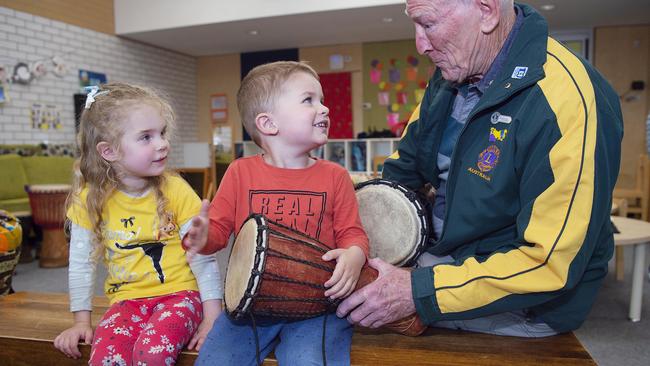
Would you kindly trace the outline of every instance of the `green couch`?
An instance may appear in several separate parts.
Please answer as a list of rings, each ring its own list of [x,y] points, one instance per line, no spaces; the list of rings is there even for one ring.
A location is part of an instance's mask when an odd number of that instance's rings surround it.
[[[21,156],[13,154],[8,154],[4,155],[0,155],[0,208],[11,212],[26,211],[30,211],[29,200],[24,187],[31,184],[70,184],[72,180],[72,168],[74,159],[66,156]]]

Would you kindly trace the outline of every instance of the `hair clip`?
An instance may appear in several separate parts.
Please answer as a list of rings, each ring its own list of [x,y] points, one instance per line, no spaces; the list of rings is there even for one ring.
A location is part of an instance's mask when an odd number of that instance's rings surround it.
[[[88,92],[86,97],[85,108],[85,109],[89,109],[91,106],[95,101],[95,97],[96,97],[103,94],[107,94],[109,90],[105,90],[100,92],[98,86],[87,86],[83,88]]]

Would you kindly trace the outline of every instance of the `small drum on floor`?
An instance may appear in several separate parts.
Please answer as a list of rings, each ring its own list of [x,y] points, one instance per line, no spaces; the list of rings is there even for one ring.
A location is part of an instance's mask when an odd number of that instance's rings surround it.
[[[233,245],[226,276],[224,299],[226,312],[232,319],[241,319],[251,315],[293,319],[304,319],[322,315],[334,311],[340,300],[333,301],[323,295],[326,289],[324,284],[332,275],[337,262],[322,260],[321,256],[331,249],[317,240],[266,218],[262,215],[254,214],[245,221]],[[407,335],[417,335],[427,329],[415,315],[394,323],[391,329]],[[362,269],[356,289],[363,287],[376,279],[378,275],[376,270],[367,266]]]
[[[424,203],[417,197],[416,193],[398,183],[380,179],[376,179],[361,183],[356,186],[356,195],[359,205],[359,214],[364,228],[369,238],[371,258],[377,257],[391,264],[398,266],[411,266],[424,249],[430,234],[429,215]]]
[[[41,226],[43,230],[43,243],[41,249],[39,266],[48,268],[68,266],[68,257],[69,245],[64,233],[65,213],[65,202],[71,188],[71,185],[61,184],[56,185],[30,185],[25,187],[28,194],[32,211],[32,217],[35,224]]]

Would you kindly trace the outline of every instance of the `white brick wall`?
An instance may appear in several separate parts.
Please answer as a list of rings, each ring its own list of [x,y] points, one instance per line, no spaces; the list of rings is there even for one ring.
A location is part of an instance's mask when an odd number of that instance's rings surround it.
[[[191,57],[75,26],[6,8],[0,6],[0,64],[11,67],[18,62],[29,62],[47,59],[46,65],[51,71],[52,65],[49,59],[56,55],[63,57],[68,65],[68,74],[61,78],[50,72],[42,78],[34,80],[28,85],[10,84],[7,89],[11,101],[0,105],[0,144],[45,143],[74,143],[74,112],[73,95],[79,92],[78,71],[82,69],[106,74],[108,81],[124,81],[150,86],[166,95],[176,112],[178,126],[177,135],[172,147],[171,166],[177,165],[183,160],[181,142],[197,142],[196,59]],[[61,114],[64,129],[43,131],[31,128],[30,109],[32,103],[44,103],[57,106]]]

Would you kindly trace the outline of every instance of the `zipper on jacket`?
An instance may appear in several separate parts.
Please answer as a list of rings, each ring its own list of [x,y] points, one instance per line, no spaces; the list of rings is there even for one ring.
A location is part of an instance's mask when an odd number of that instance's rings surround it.
[[[514,89],[503,97],[485,103],[485,105],[471,111],[462,129],[454,146],[450,160],[450,166],[448,174],[446,196],[446,200],[443,227],[440,236],[434,245],[436,245],[442,241],[447,228],[448,210],[451,205],[453,194],[451,194],[448,188],[452,186],[452,180],[455,181],[456,175],[451,174],[455,172],[454,165],[458,145],[459,145],[464,132],[469,124],[473,122],[474,117],[478,114],[489,109],[506,100],[516,93],[537,83],[542,77],[536,78],[527,83],[519,85],[516,89]],[[480,98],[477,105],[477,107],[480,103]]]

